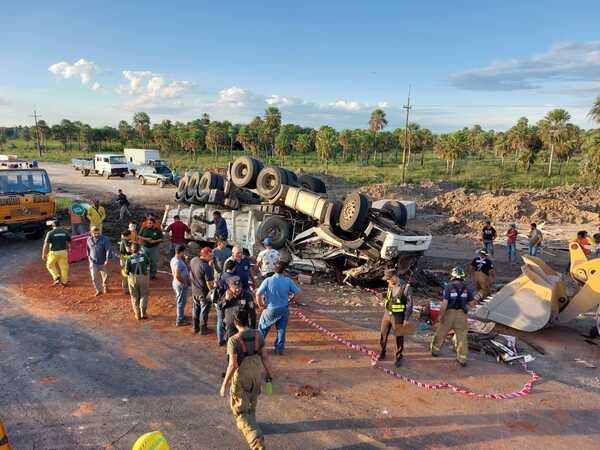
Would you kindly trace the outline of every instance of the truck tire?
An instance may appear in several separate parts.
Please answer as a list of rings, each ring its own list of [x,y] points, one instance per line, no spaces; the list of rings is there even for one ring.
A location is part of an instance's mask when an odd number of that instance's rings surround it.
[[[146,181],[145,177],[141,176],[139,178],[140,182],[142,185],[146,185]]]
[[[381,209],[388,212],[392,216],[395,223],[399,226],[403,228],[406,226],[408,215],[405,205],[397,201],[390,201],[385,203]]]
[[[224,190],[225,180],[221,175],[209,171],[205,171],[199,182],[198,190],[207,191],[213,189]]]
[[[260,196],[268,200],[273,199],[281,189],[282,185],[287,184],[287,175],[284,169],[274,166],[269,166],[261,170],[256,182],[256,188]]]
[[[191,175],[186,187],[185,197],[188,202],[192,202],[193,199],[196,194],[199,183],[202,176],[199,172],[193,172]]]
[[[368,224],[368,214],[370,206],[368,198],[363,194],[359,192],[355,192],[348,195],[344,201],[340,213],[339,222],[341,230],[353,233],[360,233],[364,231]]]
[[[303,175],[298,178],[298,182],[299,186],[303,188],[311,191],[317,193],[326,193],[327,191],[325,183],[320,179],[316,177],[308,175]]]
[[[187,189],[187,185],[189,180],[189,175],[186,173],[181,179],[178,186],[177,191],[175,195],[176,201],[180,203],[184,203],[186,202],[186,198],[185,194]]]
[[[164,180],[160,179],[157,183],[158,187],[163,188],[165,188],[166,185]]]
[[[44,228],[40,228],[33,231],[34,232],[25,233],[25,237],[29,240],[37,240],[43,237],[45,233],[45,229]]]
[[[282,249],[291,237],[291,226],[289,222],[280,216],[267,216],[261,223],[256,232],[256,241],[261,242],[269,236],[272,240],[272,245],[274,249]]]
[[[295,173],[287,169],[283,168],[283,169],[286,174],[286,181],[284,184],[291,186],[298,186],[298,178]]]
[[[126,177],[125,176],[125,173],[121,173],[118,175],[122,178]]]
[[[89,169],[82,169],[81,171],[82,175],[86,177],[89,176],[90,172]]]
[[[340,212],[342,207],[342,203],[338,201],[330,201],[329,205],[326,212],[325,219],[325,224],[328,225],[331,230],[334,234],[338,235],[341,231],[339,227],[339,222]]]
[[[262,162],[254,158],[247,156],[243,156],[238,158],[233,162],[231,170],[231,178],[233,183],[238,187],[242,187],[252,189],[256,187],[257,179],[259,174],[263,168]]]

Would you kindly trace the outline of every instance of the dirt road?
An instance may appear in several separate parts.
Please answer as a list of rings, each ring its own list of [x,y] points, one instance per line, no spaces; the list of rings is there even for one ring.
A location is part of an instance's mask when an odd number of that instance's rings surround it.
[[[215,345],[215,336],[192,336],[189,329],[174,327],[174,301],[168,276],[161,274],[151,288],[150,320],[144,323],[132,320],[128,299],[118,292],[117,264],[112,264],[111,294],[95,299],[85,262],[72,265],[73,287],[49,289],[48,276],[39,257],[41,243],[0,238],[0,282],[0,411],[14,449],[129,449],[139,434],[156,429],[163,431],[174,449],[245,449],[225,400],[217,395],[225,360],[224,351]],[[554,380],[547,371],[530,396],[506,401],[476,400],[447,391],[422,390],[371,368],[367,357],[333,342],[294,316],[290,324],[286,356],[272,358],[275,372],[274,395],[260,397],[258,414],[269,448],[303,449],[446,448],[598,448],[600,396],[597,390]],[[520,368],[501,365],[472,355],[468,368],[460,369],[447,348],[440,359],[431,358],[425,344],[412,340],[407,343],[402,374],[430,383],[448,381],[478,392],[505,392],[519,389],[529,379]],[[345,302],[350,299],[334,288],[304,286],[303,311],[329,329],[355,342],[376,350],[377,304],[358,311]],[[133,181],[117,179],[111,188],[100,178],[80,181],[65,168],[51,166],[54,186],[75,193],[113,192],[119,183],[132,198],[159,191],[155,186],[141,188]],[[563,352],[579,351],[579,347],[566,343]],[[338,296],[340,303],[333,307],[330,301]],[[266,341],[270,347],[274,338],[271,334]],[[361,323],[356,318],[362,314],[366,320]]]

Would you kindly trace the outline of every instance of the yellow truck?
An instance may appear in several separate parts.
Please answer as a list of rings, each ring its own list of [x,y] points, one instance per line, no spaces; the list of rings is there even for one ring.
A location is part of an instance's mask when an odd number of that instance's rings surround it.
[[[0,158],[0,235],[7,232],[24,233],[28,239],[39,239],[44,235],[48,221],[53,219],[56,211],[56,204],[52,192],[51,184],[46,170],[36,167],[26,161],[4,158]]]

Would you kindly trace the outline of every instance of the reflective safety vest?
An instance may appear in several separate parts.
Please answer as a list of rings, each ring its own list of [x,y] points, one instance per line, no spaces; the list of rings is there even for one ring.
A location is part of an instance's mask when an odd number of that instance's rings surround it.
[[[401,284],[400,295],[393,299],[392,288],[388,288],[387,294],[384,303],[384,307],[389,311],[393,313],[404,313],[406,309],[406,300],[405,293],[406,287]]]
[[[467,312],[467,304],[469,300],[469,293],[467,287],[462,283],[451,283],[448,287],[448,309],[453,309],[462,310]]]

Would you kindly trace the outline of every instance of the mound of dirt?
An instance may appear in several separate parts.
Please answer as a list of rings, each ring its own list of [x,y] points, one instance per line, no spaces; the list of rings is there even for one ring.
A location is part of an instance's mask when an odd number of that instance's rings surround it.
[[[449,215],[468,222],[490,220],[495,222],[528,221],[582,224],[596,220],[600,211],[600,189],[591,187],[563,187],[545,190],[499,191],[479,191],[460,188],[443,193],[421,204],[422,208]]]
[[[357,189],[366,194],[373,200],[377,200],[385,198],[390,199],[421,201],[426,201],[442,194],[456,189],[457,185],[447,182],[425,182],[416,184],[407,184],[402,186],[390,183],[382,183],[367,185]]]

